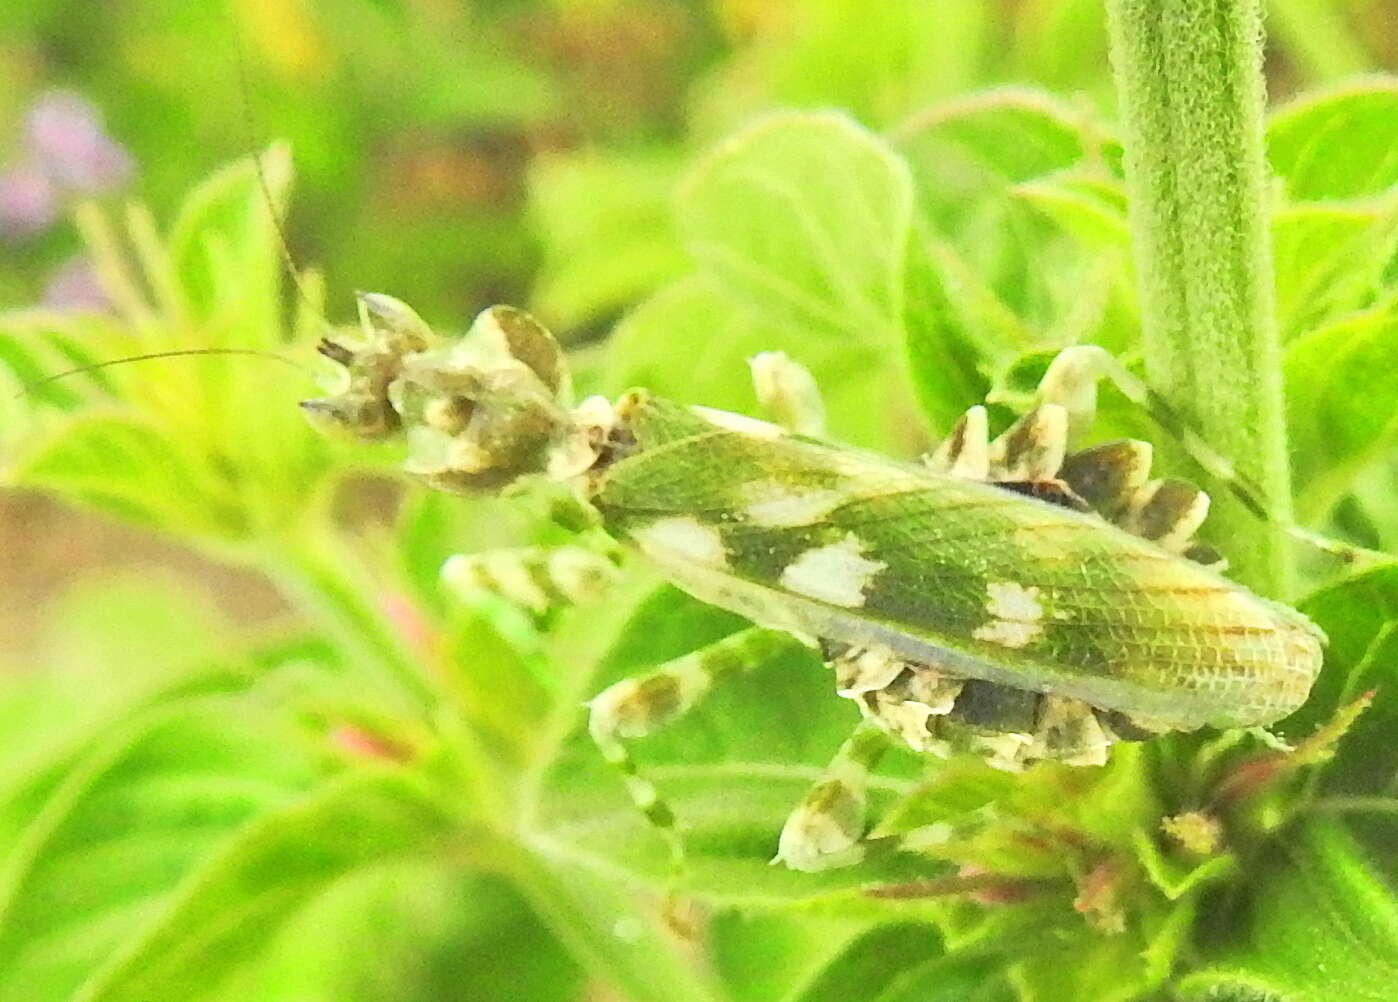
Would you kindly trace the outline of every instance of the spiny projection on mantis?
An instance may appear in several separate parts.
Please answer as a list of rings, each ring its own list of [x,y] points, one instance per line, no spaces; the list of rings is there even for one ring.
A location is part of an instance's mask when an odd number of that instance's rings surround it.
[[[1321,665],[1323,636],[1305,617],[1220,576],[1216,554],[1191,540],[1208,510],[1208,496],[1189,483],[1150,478],[1151,446],[1127,439],[1070,452],[1092,419],[1098,379],[1120,371],[1100,348],[1078,347],[1061,352],[1043,377],[1036,405],[992,441],[984,407],[971,407],[937,449],[914,465],[823,441],[819,397],[809,373],[780,355],[760,355],[753,365],[759,393],[782,423],[671,402],[639,389],[573,404],[564,356],[554,338],[527,314],[505,306],[486,310],[460,341],[441,339],[407,306],[384,295],[361,296],[362,343],[325,340],[320,350],[348,373],[340,393],[302,404],[316,418],[367,438],[406,437],[409,471],[437,489],[474,494],[540,475],[570,484],[597,527],[640,554],[691,595],[749,618],[756,626],[605,690],[590,702],[590,733],[677,855],[682,851],[672,812],[634,765],[625,743],[657,731],[695,706],[723,678],[761,664],[794,636],[819,650],[833,672],[834,690],[858,704],[863,720],[781,831],[777,856],[794,869],[813,870],[856,862],[865,854],[865,777],[890,740],[931,755],[973,754],[1007,770],[1045,759],[1080,766],[1103,765],[1113,744],[1175,731],[1268,724],[1304,702]],[[450,573],[496,584],[536,605],[574,590],[593,590],[610,565],[529,550],[517,561],[488,555],[457,560]]]

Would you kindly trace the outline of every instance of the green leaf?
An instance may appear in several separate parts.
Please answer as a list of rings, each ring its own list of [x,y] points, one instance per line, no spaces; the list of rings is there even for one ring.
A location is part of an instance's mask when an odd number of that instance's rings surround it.
[[[1289,205],[1273,215],[1273,255],[1275,264],[1278,322],[1283,342],[1344,312],[1365,304],[1380,287],[1385,265],[1394,250],[1394,239],[1398,232],[1398,203],[1392,198],[1369,203]]]
[[[426,796],[420,783],[401,773],[350,774],[244,827],[237,837],[184,882],[159,917],[88,981],[74,997],[77,1002],[143,1002],[164,998],[189,998],[191,985],[209,993],[258,956],[299,910],[336,884],[371,867],[435,857],[466,848],[465,837],[439,805]]]
[[[1125,195],[1119,181],[1089,173],[1068,172],[1022,183],[1013,187],[1013,194],[1035,208],[1085,247],[1097,250],[1126,251],[1130,244]]]
[[[500,879],[468,872],[452,861],[405,859],[361,868],[326,887],[324,892],[291,915],[264,954],[232,976],[212,997],[211,1002],[344,1002],[439,1002],[446,999],[493,1001],[573,999],[579,990],[582,972],[509,884]]]
[[[1016,1002],[1056,1002],[1070,998],[1076,1002],[1135,1002],[1156,986],[1143,960],[1143,951],[1135,936],[1125,934],[1105,935],[1099,934],[1077,936],[1067,947],[1030,955],[1013,964],[1009,977],[1016,990]]]
[[[1005,357],[1034,343],[1036,338],[1023,321],[946,242],[928,237],[922,247],[927,269],[934,274],[937,287],[945,295],[947,304],[956,321],[962,339],[974,345],[980,353],[990,359]],[[910,326],[916,316],[915,308],[910,303],[909,314]],[[913,266],[910,276],[917,270]]]
[[[17,461],[19,479],[168,531],[228,541],[286,527],[305,512],[332,454],[326,439],[311,430],[294,404],[306,387],[287,378],[291,359],[268,352],[285,341],[279,277],[279,239],[267,201],[282,202],[291,171],[287,151],[277,146],[268,157],[261,178],[249,160],[220,170],[187,198],[165,247],[144,209],[131,209],[118,227],[96,204],[86,204],[80,217],[90,253],[122,293],[120,311],[100,321],[78,315],[59,322],[42,313],[9,315],[0,322],[0,348],[19,346],[7,361],[50,372],[99,359],[140,361],[37,388],[38,400],[63,407],[73,419],[38,424],[39,433]],[[139,357],[167,351],[181,357]]]
[[[898,973],[885,990],[872,997],[872,1002],[1018,1002],[1019,997],[1002,972],[1004,961],[998,958],[949,956],[923,960]]]
[[[208,663],[227,658],[232,637],[227,624],[206,595],[189,591],[187,581],[171,572],[145,567],[116,571],[91,570],[45,607],[42,623],[35,623],[36,638],[48,675],[60,675],[85,700],[122,697],[152,684],[201,671]]]
[[[1344,317],[1294,340],[1287,348],[1284,362],[1288,421],[1293,449],[1294,478],[1301,489],[1297,507],[1304,523],[1316,523],[1333,507],[1366,465],[1388,456],[1398,432],[1398,389],[1390,375],[1398,368],[1398,298],[1391,298],[1370,309]]]
[[[615,873],[598,874],[554,854],[548,846],[530,840],[537,857],[511,875],[537,916],[582,964],[633,1002],[720,1002],[722,994],[707,971],[695,962],[686,945],[654,912],[664,904],[641,901],[623,882],[618,882]]]
[[[1208,967],[1182,979],[1176,991],[1184,1002],[1227,998],[1229,991],[1242,998],[1261,996],[1287,1002],[1333,1002],[1339,998],[1356,1002],[1388,1002],[1398,981],[1398,909],[1392,893],[1364,863],[1360,849],[1341,827],[1332,823],[1313,823],[1299,831],[1280,858],[1265,865],[1250,884],[1255,896],[1247,926],[1221,932],[1210,952]]]
[[[638,385],[666,398],[736,411],[750,411],[756,406],[746,360],[760,350],[791,350],[798,361],[810,364],[799,333],[761,320],[758,315],[733,303],[711,283],[692,276],[667,286],[629,313],[617,328],[608,353],[603,383],[610,394]],[[687,344],[703,344],[704,352],[698,359],[674,348]]]
[[[13,386],[6,385],[6,403],[19,393],[28,399],[22,403],[71,409],[79,403],[81,396],[75,389],[62,381],[40,382],[56,370],[51,349],[42,335],[25,336],[4,330],[6,318],[0,318],[0,371],[6,371],[13,379]]]
[[[1373,702],[1344,736],[1321,784],[1325,794],[1372,795],[1391,793],[1398,778],[1398,767],[1392,757],[1392,736],[1398,725],[1398,561],[1351,576],[1308,597],[1300,606],[1328,635],[1325,667],[1306,705],[1288,721],[1287,734],[1303,734],[1320,726],[1340,708],[1370,689],[1374,692]]]
[[[987,218],[957,219],[962,204],[941,209],[938,225],[953,231],[969,226],[959,243],[974,245],[962,253],[951,240],[924,235],[924,252],[913,255],[909,285],[909,341],[913,356],[912,370],[925,408],[942,429],[966,407],[981,400],[989,386],[985,376],[1002,370],[1024,352],[1086,341],[1122,348],[1135,339],[1135,294],[1126,253],[1129,241],[1121,182],[1098,170],[1059,166],[1082,155],[1082,145],[1069,146],[1033,165],[1011,161],[984,170],[982,184],[971,197],[986,208]],[[1079,136],[1076,124],[1051,116],[1041,121],[1049,137]],[[1011,113],[1029,115],[1036,106],[1032,94],[1007,93]],[[981,226],[992,218],[1006,224],[985,243]],[[1032,315],[1017,313],[1010,303],[1032,309]],[[1054,172],[1036,177],[1030,168],[1047,168]],[[983,250],[992,243],[1001,250],[987,256]],[[997,149],[992,145],[985,154],[991,164]],[[927,135],[914,133],[915,141],[932,142]],[[951,142],[932,130],[938,143]],[[939,193],[925,195],[935,206]],[[1029,180],[1015,181],[1019,174],[1028,172]],[[1025,294],[1031,284],[1036,292],[1027,300]]]
[[[929,100],[960,92],[978,84],[999,34],[996,12],[978,0],[940,0],[935,5],[918,0],[886,0],[874,5],[838,0],[809,0],[782,8],[780,16],[749,16],[756,33],[699,89],[697,117],[703,135],[725,131],[773,107],[840,108],[874,127],[898,120]]]
[[[148,525],[172,531],[237,539],[247,531],[244,513],[204,466],[198,453],[185,442],[173,440],[156,424],[140,417],[88,412],[63,424],[45,439],[33,444],[16,460],[12,475],[15,484],[48,490],[72,500]]]
[[[1330,80],[1363,72],[1371,67],[1373,59],[1366,50],[1355,9],[1344,4],[1319,3],[1314,0],[1274,0],[1268,7],[1268,27],[1275,44],[1289,62],[1294,61],[1314,80]]]
[[[913,192],[904,164],[879,139],[839,115],[785,113],[767,117],[723,143],[691,171],[681,187],[677,218],[681,239],[700,271],[660,291],[623,321],[609,356],[620,361],[607,380],[615,388],[636,382],[677,399],[749,411],[752,399],[745,359],[761,350],[783,350],[811,369],[827,393],[832,435],[868,445],[888,445],[894,432],[905,427],[899,399],[888,395],[905,327],[904,286]],[[675,345],[703,344],[702,362]]]
[[[541,724],[553,707],[555,683],[549,675],[549,668],[526,639],[509,635],[511,620],[504,614],[492,615],[489,609],[459,608],[449,617],[443,631],[444,679],[462,714],[498,757],[515,764],[527,758],[540,736]]]
[[[185,303],[196,322],[232,325],[237,331],[240,346],[272,347],[276,342],[267,336],[279,330],[281,256],[277,249],[281,238],[273,212],[279,219],[284,212],[292,177],[290,149],[279,143],[256,157],[239,160],[215,173],[187,196],[169,234],[169,253]]]
[[[1049,250],[1055,228],[1014,194],[1015,187],[1090,163],[1093,171],[1106,172],[1097,154],[1102,138],[1083,115],[1046,94],[1025,88],[1001,88],[932,106],[901,124],[890,136],[910,166],[917,189],[920,220],[934,238],[949,245],[970,274],[1018,318],[1023,329],[1046,329],[1056,322],[1053,288],[1059,269],[1072,262],[1071,247]],[[994,347],[995,340],[973,326],[960,336],[974,345],[984,338]],[[950,288],[945,293],[954,303],[958,294]],[[997,355],[991,363],[1006,361]],[[1021,338],[1018,348],[1029,347]]]
[[[1035,910],[1013,921],[1008,915],[996,942],[1008,949],[1010,964],[1009,979],[1016,989],[1016,1002],[1059,1002],[1060,998],[1080,1002],[1135,1002],[1139,999],[1154,998],[1169,979],[1187,943],[1198,910],[1189,898],[1166,906],[1150,895],[1136,898],[1124,930],[1109,932],[1087,928],[1081,915],[1072,915],[1066,900],[1050,913],[1040,913],[1034,925]],[[1020,923],[1018,931],[1011,921]]]
[[[1025,88],[1005,87],[938,104],[909,118],[893,132],[898,147],[907,157],[920,190],[937,210],[951,212],[956,204],[1069,168],[1088,155],[1089,141],[1082,115],[1047,93]]]
[[[1116,747],[1106,768],[1090,770],[1042,764],[1027,778],[1008,775],[971,756],[960,756],[927,773],[922,782],[879,823],[880,834],[904,833],[931,826],[944,830],[945,845],[955,847],[949,857],[1001,875],[1059,879],[1064,885],[1094,859],[1082,853],[1082,843],[1116,846],[1124,852],[1132,851],[1133,839],[1142,827],[1158,823],[1160,808],[1140,747],[1125,745]],[[1077,844],[1048,839],[1026,840],[1016,822],[998,824],[1003,819],[1031,819],[1032,826],[1051,832],[1076,832]]]
[[[804,913],[723,911],[716,914],[708,929],[709,947],[715,967],[732,1002],[769,1002],[803,997],[808,986],[812,986],[832,963],[836,963],[874,927],[869,920]],[[921,947],[925,936],[911,938]],[[934,935],[936,946],[940,951],[940,938]]]
[[[121,357],[132,352],[132,340],[110,317],[102,315],[53,311],[35,308],[0,313],[0,475],[4,474],[14,454],[20,452],[46,428],[43,418],[56,411],[71,412],[110,391],[111,383],[105,370],[77,371],[106,359]],[[64,372],[70,373],[60,380],[50,378]]]
[[[1027,258],[1033,254],[1045,228],[1012,199],[1012,188],[1083,164],[1099,140],[1081,114],[1047,94],[1025,88],[1001,88],[935,105],[911,117],[891,133],[892,140],[908,161],[917,189],[920,209],[933,231],[952,241],[973,268],[1017,309],[1023,309],[1029,288],[1010,289],[1013,283],[1035,283],[1044,262],[1031,266]]]
[[[8,857],[0,887],[0,999],[28,1002],[67,999],[91,972],[163,912],[177,883],[250,819],[281,804],[311,780],[313,772],[291,743],[294,732],[251,713],[252,703],[211,696],[199,702],[154,713],[121,729],[70,771]]]
[[[847,945],[840,955],[826,964],[815,979],[790,997],[794,1002],[852,1002],[890,1002],[895,999],[917,999],[923,1002],[951,1002],[967,998],[969,990],[994,982],[995,961],[983,959],[950,964],[943,958],[942,938],[932,923],[892,922],[870,930]]]
[[[0,691],[0,811],[25,824],[78,759],[144,710],[194,695],[245,688],[251,674],[245,665],[227,663],[222,651],[228,642],[226,627],[214,619],[206,605],[188,593],[186,583],[165,580],[146,569],[137,576],[87,574],[80,583],[48,606],[43,622],[36,625],[34,646],[45,669],[9,682]]]
[[[1392,554],[1398,554],[1398,465],[1381,462],[1372,465],[1357,477],[1351,486],[1351,492],[1335,509],[1334,524],[1345,536],[1363,545]]]
[[[689,852],[692,873],[684,888],[715,903],[769,906],[832,895],[848,897],[864,883],[928,873],[935,864],[912,865],[906,860],[808,875],[770,865],[783,822],[858,720],[854,706],[831,695],[828,673],[811,654],[793,643],[790,652],[719,686],[694,710],[662,732],[632,744],[639,766],[674,807]],[[568,733],[531,798],[536,815],[527,823],[531,845],[559,865],[595,872],[642,887],[664,887],[668,867],[663,845],[626,795],[617,770],[607,765],[585,733],[585,712],[561,701]],[[580,703],[617,679],[642,672],[744,626],[743,620],[666,588],[640,605],[594,668],[576,680]],[[870,791],[875,817],[909,787],[910,757],[894,751]]]
[[[673,229],[670,210],[672,190],[679,168],[678,159],[667,149],[626,154],[586,154],[545,159],[535,164],[530,174],[530,208],[545,250],[531,300],[532,307],[545,322],[564,330],[604,320],[683,272],[686,262]]]
[[[928,233],[926,226],[918,226],[908,264],[905,344],[909,373],[919,404],[936,433],[946,432],[967,407],[982,400],[989,384],[982,371],[982,357],[990,346],[998,347],[999,335],[1019,331],[1019,320],[956,256],[952,249]]]
[[[1109,93],[1101,70],[1106,64],[1106,22],[1102,4],[1097,0],[1029,0],[1016,10],[1016,38],[1012,55],[1019,70],[1016,78],[1034,80],[1053,87],[1061,93],[1088,91]]]
[[[1379,76],[1361,78],[1319,93],[1308,94],[1275,113],[1268,129],[1268,155],[1274,170],[1284,178],[1288,194],[1297,201],[1358,199],[1383,194],[1398,183],[1398,78]]]
[[[942,937],[932,922],[840,918],[804,912],[797,914],[722,912],[709,931],[715,960],[734,1002],[1011,1002],[1013,996],[1003,977],[1004,958],[997,956],[948,957],[944,952]]]
[[[904,265],[912,216],[912,185],[905,165],[881,140],[840,115],[786,113],[769,116],[722,143],[690,173],[680,189],[678,222],[683,242],[703,273],[767,323],[800,330],[813,342],[841,337],[855,344],[894,345],[901,339]]]
[[[811,370],[822,390],[832,437],[875,446],[890,442],[898,390],[889,383],[897,379],[889,353],[856,342],[811,337],[805,328],[785,324],[741,306],[711,283],[692,276],[666,287],[629,314],[617,329],[609,350],[605,385],[610,393],[639,385],[667,398],[741,412],[757,412],[747,359],[762,351],[783,351]],[[676,346],[703,344],[704,348],[698,359]]]
[[[1125,193],[1119,180],[1099,169],[1074,169],[1014,186],[1013,195],[1054,225],[1060,235],[1041,244],[1041,255],[1045,260],[1062,262],[1046,270],[1053,320],[1043,344],[1046,348],[1078,343],[1096,343],[1121,356],[1136,349],[1140,325],[1135,276],[1129,254],[1130,240]]]

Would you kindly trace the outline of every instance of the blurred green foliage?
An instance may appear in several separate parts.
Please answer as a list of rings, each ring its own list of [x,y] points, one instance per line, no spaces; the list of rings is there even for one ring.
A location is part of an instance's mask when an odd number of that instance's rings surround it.
[[[1308,566],[1304,607],[1331,635],[1326,668],[1312,701],[1280,731],[1300,740],[1370,688],[1375,700],[1330,760],[1221,811],[1229,843],[1198,856],[1161,835],[1162,818],[1209,807],[1220,785],[1272,755],[1253,735],[1184,736],[1121,749],[1103,771],[1041,767],[1025,777],[895,755],[874,788],[894,830],[946,822],[958,835],[940,853],[812,876],[767,866],[781,822],[851,724],[812,656],[796,647],[637,751],[685,823],[703,934],[681,938],[662,909],[663,853],[581,731],[580,703],[606,683],[734,630],[739,621],[662,587],[637,565],[605,607],[534,615],[494,597],[449,594],[437,574],[450,553],[564,540],[541,498],[471,501],[382,488],[396,455],[321,439],[295,412],[319,375],[252,358],[172,359],[92,371],[13,395],[42,374],[134,353],[202,347],[272,350],[308,368],[322,324],[358,286],[402,296],[446,330],[495,298],[530,304],[569,340],[584,388],[614,392],[636,383],[683,400],[751,411],[745,358],[782,348],[816,372],[837,439],[910,456],[979,398],[1018,402],[1053,349],[1093,341],[1134,360],[1138,318],[1100,6],[1095,0],[893,0],[490,2],[134,0],[118,6],[14,0],[0,14],[0,149],[23,158],[25,109],[45,87],[69,87],[93,102],[138,169],[129,188],[94,199],[64,196],[74,220],[6,243],[0,283],[0,466],[10,484],[157,531],[219,566],[235,566],[271,584],[287,614],[261,630],[228,625],[182,584],[75,565],[65,596],[32,616],[33,664],[8,663],[0,711],[0,1001],[577,999],[616,996],[648,1002],[880,1000],[1389,999],[1398,940],[1393,901],[1398,580],[1390,563],[1350,573]],[[1398,86],[1391,77],[1330,78],[1394,62],[1370,26],[1395,13],[1391,4],[1277,0],[1270,67],[1274,92],[1309,91],[1274,114],[1267,143],[1278,179],[1273,231],[1298,508],[1306,527],[1393,551],[1398,217]],[[961,873],[999,873],[1033,890],[1023,899],[873,900],[866,884]],[[95,267],[108,307],[95,312],[39,302],[51,270],[81,248]],[[1108,395],[1101,432],[1160,438],[1147,415]],[[285,282],[282,237],[302,272]],[[1084,887],[1105,872],[1110,893],[1091,899]]]
[[[287,229],[295,256],[325,267],[337,302],[352,288],[389,288],[430,315],[464,318],[491,301],[533,299],[543,318],[563,330],[596,329],[676,268],[665,206],[684,151],[700,149],[768,107],[842,107],[870,126],[885,127],[942,98],[994,83],[1031,83],[1080,96],[1084,107],[1110,108],[1102,10],[1098,0],[893,0],[873,6],[830,0],[769,3],[744,0],[488,0],[458,3],[423,0],[132,0],[117,9],[47,0],[12,0],[0,17],[0,164],[17,156],[26,106],[45,87],[66,86],[94,101],[138,168],[133,190],[165,218],[196,179],[273,137],[291,141],[300,185]],[[1393,57],[1376,0],[1277,0],[1273,90],[1281,95],[1335,72],[1377,68]],[[57,230],[0,264],[0,298],[17,303],[37,298],[44,274],[76,249],[71,232]],[[1344,57],[1309,58],[1326,41]]]

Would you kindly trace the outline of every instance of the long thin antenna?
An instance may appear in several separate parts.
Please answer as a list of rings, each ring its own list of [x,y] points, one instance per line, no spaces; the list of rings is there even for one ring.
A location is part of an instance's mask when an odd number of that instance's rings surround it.
[[[256,142],[258,132],[251,102],[251,79],[249,75],[246,54],[241,35],[241,25],[229,14],[234,62],[239,85],[239,98],[245,136],[245,144],[278,241],[278,248],[284,269],[294,288],[298,301],[319,318],[322,325],[327,328],[331,326],[306,291],[291,251],[287,230],[277,208],[277,204],[261,162],[261,154]]]
[[[326,329],[331,326],[314,303],[303,284],[290,249],[289,240],[258,151],[252,142],[257,131],[250,100],[250,79],[238,23],[230,17],[233,57],[239,84],[239,95],[248,149],[258,186],[262,194],[276,238],[283,267],[294,288],[298,301],[317,317]],[[207,347],[160,351],[116,358],[67,369],[25,384],[16,395],[16,399],[22,398],[47,385],[72,376],[126,364],[168,358],[199,356],[239,356],[258,357],[282,363],[314,378],[316,374],[311,368],[285,356],[259,349],[228,347]]]
[[[230,355],[258,357],[282,363],[313,377],[317,374],[307,366],[285,356],[256,349],[255,348],[207,348],[177,349],[129,356],[97,362],[52,374],[24,385],[15,398],[21,398],[46,385],[71,376],[125,364],[166,358],[211,355],[226,356]]]

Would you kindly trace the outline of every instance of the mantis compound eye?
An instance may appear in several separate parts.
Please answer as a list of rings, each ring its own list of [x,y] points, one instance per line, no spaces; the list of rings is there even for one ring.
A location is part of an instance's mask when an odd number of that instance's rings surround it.
[[[378,294],[361,293],[359,297],[362,343],[354,346],[329,338],[323,339],[317,347],[318,353],[344,369],[348,378],[340,391],[328,397],[302,401],[302,409],[320,425],[349,432],[358,438],[381,439],[398,432],[404,423],[391,398],[391,388],[402,373],[405,357],[430,349],[434,339],[428,327],[414,311],[396,299]]]

